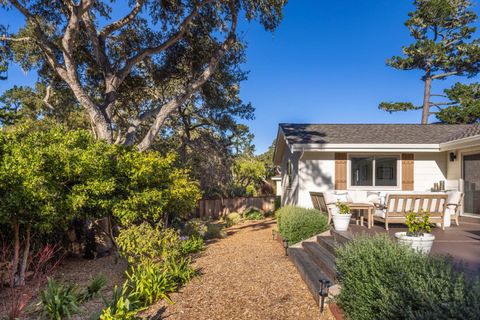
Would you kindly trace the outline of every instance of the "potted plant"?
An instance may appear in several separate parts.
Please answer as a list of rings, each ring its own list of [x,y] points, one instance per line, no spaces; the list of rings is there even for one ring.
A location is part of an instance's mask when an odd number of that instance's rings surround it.
[[[435,236],[431,232],[429,215],[423,211],[423,215],[418,215],[413,211],[406,215],[406,224],[408,228],[408,232],[399,232],[395,233],[395,237],[399,240],[399,242],[409,246],[418,251],[423,253],[428,254],[431,250]]]
[[[336,209],[332,214],[332,218],[335,230],[340,231],[346,231],[348,228],[351,216],[351,210],[348,204],[338,201],[337,201],[336,205]]]

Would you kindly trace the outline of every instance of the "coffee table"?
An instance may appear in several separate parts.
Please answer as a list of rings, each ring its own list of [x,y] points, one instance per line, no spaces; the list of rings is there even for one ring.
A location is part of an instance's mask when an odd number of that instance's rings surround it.
[[[352,210],[356,210],[360,211],[360,222],[362,227],[363,225],[364,219],[364,215],[362,211],[367,211],[367,226],[369,230],[373,225],[373,214],[375,207],[373,204],[369,203],[348,203],[348,205]]]

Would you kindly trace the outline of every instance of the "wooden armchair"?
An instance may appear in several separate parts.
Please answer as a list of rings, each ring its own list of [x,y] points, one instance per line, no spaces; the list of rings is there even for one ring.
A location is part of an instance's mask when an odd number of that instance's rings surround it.
[[[444,231],[444,217],[447,206],[447,194],[388,194],[386,201],[385,209],[377,209],[373,216],[374,220],[378,220],[385,223],[385,228],[387,231],[390,223],[406,223],[406,214],[412,211],[418,213],[423,210],[429,214],[431,223],[439,223]]]
[[[310,194],[314,208],[318,210],[323,213],[328,215],[328,224],[330,224],[332,219],[332,215],[331,208],[336,205],[336,200],[335,198],[320,192],[310,192]]]

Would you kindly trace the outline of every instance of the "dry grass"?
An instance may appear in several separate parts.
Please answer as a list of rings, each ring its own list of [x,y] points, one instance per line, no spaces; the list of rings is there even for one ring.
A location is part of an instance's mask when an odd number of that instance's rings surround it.
[[[201,276],[197,277],[178,293],[171,296],[175,304],[171,305],[163,301],[150,310],[149,315],[151,319],[288,319],[320,319],[318,307],[310,294],[291,261],[285,256],[281,244],[272,240],[271,230],[275,228],[275,221],[269,220],[246,222],[227,229],[228,237],[209,244],[207,250],[195,262],[195,266],[201,271]],[[327,311],[321,319],[331,319],[331,315]]]

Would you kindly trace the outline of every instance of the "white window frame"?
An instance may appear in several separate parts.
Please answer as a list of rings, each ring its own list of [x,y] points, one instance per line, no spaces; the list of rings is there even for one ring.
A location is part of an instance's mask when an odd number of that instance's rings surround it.
[[[381,153],[349,153],[347,157],[347,188],[353,190],[402,190],[402,183],[401,158],[401,154]],[[352,170],[351,159],[356,157],[373,157],[372,183],[375,184],[376,172],[376,157],[393,157],[397,158],[397,186],[351,186],[352,173],[351,168]]]

